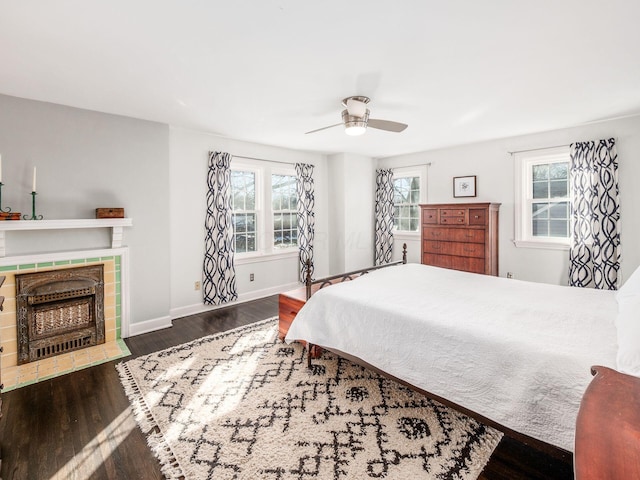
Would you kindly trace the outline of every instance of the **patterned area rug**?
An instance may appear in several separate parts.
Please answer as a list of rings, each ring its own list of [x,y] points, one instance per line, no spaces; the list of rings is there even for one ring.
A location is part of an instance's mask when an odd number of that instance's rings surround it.
[[[311,370],[307,369],[303,348],[298,344],[287,345],[277,340],[277,319],[271,319],[121,363],[117,367],[139,423],[168,479],[325,479],[329,480],[375,478],[398,479],[476,479],[502,436],[500,433],[364,368],[325,352]]]

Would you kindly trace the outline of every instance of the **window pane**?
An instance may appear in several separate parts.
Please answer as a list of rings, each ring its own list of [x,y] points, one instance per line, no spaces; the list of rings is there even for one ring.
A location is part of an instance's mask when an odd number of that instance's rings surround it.
[[[282,196],[279,192],[274,190],[272,194],[272,207],[274,211],[280,210],[283,208],[282,205]]]
[[[410,223],[408,218],[401,218],[400,221],[400,229],[403,230],[409,230],[410,226]]]
[[[548,192],[548,182],[544,181],[545,182],[533,182],[533,197],[534,199],[539,198],[547,198],[549,197]]]
[[[282,230],[282,214],[277,214],[279,213],[275,214],[274,215],[274,229],[275,231]]]
[[[233,221],[234,227],[234,232],[237,233],[242,233],[246,232],[246,216],[242,214],[235,214],[233,215],[234,223]]]
[[[247,246],[247,251],[256,251],[256,238],[255,234],[248,234],[246,238],[247,238],[246,242]]]
[[[563,198],[567,197],[568,191],[568,185],[567,180],[557,180],[550,182],[550,198],[557,198],[561,197]]]
[[[560,202],[551,205],[550,210],[550,218],[555,219],[568,219],[568,202]]]
[[[547,219],[549,214],[549,203],[533,203],[532,206],[532,216],[534,220]]]
[[[533,181],[547,180],[549,177],[549,167],[548,163],[543,165],[533,165],[532,167]]]
[[[410,200],[412,204],[417,204],[419,201],[419,197],[420,193],[419,190],[412,190],[411,192],[411,196]]]
[[[532,223],[532,232],[533,236],[548,236],[548,221],[546,220],[534,220]]]
[[[235,243],[236,249],[234,250],[238,253],[243,253],[247,251],[246,244],[246,236],[243,234],[239,235],[235,235]]]
[[[246,185],[246,199],[245,210],[255,210],[255,175],[250,173],[250,177],[248,182]]]
[[[246,215],[246,228],[248,232],[256,232],[256,215],[252,213]]]
[[[291,224],[291,215],[289,214],[283,214],[282,217],[282,228],[286,230],[291,229],[292,225]]]
[[[413,231],[417,231],[418,229],[419,224],[419,220],[416,218],[411,218],[410,221],[410,230]]]
[[[568,220],[549,220],[549,236],[556,237],[568,237]]]
[[[550,168],[549,173],[550,179],[568,179],[568,162],[563,162],[561,163],[556,163],[550,164]]]

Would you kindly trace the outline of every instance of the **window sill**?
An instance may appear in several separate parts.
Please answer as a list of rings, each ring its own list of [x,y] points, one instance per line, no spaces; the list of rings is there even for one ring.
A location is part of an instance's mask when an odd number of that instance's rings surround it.
[[[533,248],[555,250],[569,250],[570,247],[568,243],[535,241],[513,240],[514,245],[518,248]]]
[[[297,258],[299,253],[298,254],[298,249],[293,249],[285,252],[269,253],[258,253],[239,256],[236,253],[235,264],[240,265],[256,263],[276,261],[289,258]]]

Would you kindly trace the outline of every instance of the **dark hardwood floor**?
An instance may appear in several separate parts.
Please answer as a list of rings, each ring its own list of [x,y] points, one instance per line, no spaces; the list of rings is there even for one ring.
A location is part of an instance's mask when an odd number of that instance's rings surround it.
[[[147,447],[146,440],[136,424],[114,366],[118,360],[8,392],[3,395],[0,435],[2,450],[1,478],[6,480],[79,479],[163,479],[159,465]],[[172,328],[130,338],[126,342],[134,356],[143,355],[204,336],[277,315],[277,296],[262,299],[176,320]],[[550,456],[504,436],[479,479],[486,480],[553,479],[564,480],[573,479],[571,455],[560,458]]]

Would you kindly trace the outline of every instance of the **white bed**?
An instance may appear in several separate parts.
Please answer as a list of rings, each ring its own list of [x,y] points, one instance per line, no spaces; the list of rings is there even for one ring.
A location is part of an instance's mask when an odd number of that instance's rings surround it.
[[[569,451],[574,449],[575,422],[581,398],[591,379],[590,366],[600,365],[616,368],[617,343],[615,322],[618,310],[615,292],[557,286],[468,273],[415,264],[408,264],[377,270],[352,281],[321,289],[311,297],[297,315],[286,336],[286,341],[303,340],[356,357],[412,385],[462,406],[507,428]]]

